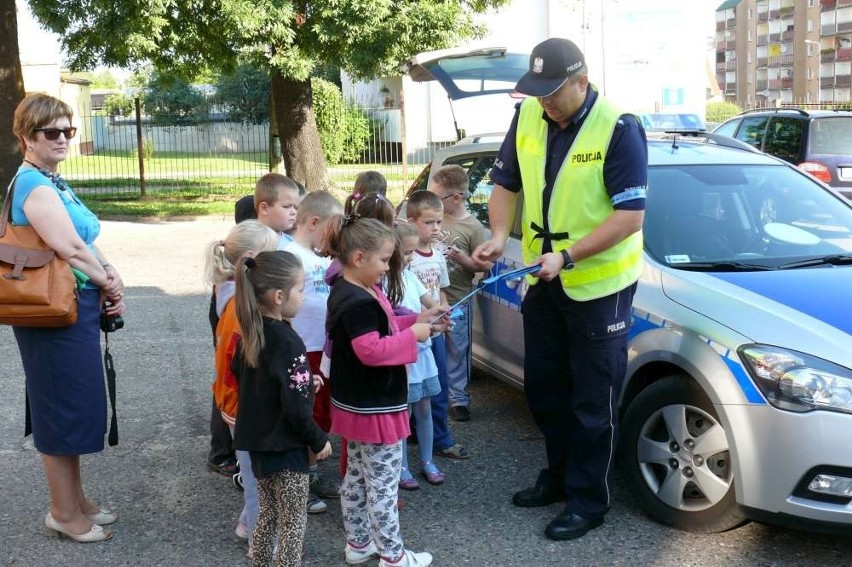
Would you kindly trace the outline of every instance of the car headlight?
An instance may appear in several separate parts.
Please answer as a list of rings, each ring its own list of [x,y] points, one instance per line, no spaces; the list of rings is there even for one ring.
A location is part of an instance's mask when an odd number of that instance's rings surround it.
[[[852,413],[852,370],[813,356],[783,348],[765,345],[747,345],[739,348],[738,352],[746,367],[758,387],[772,405],[780,409],[798,412],[805,412],[815,410],[826,410]]]

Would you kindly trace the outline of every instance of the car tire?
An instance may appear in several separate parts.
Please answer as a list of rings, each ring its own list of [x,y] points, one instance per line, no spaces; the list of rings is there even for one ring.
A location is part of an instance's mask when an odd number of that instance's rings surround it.
[[[684,374],[664,378],[650,385],[631,402],[622,421],[620,439],[624,470],[629,484],[641,507],[652,517],[662,523],[685,531],[711,533],[726,531],[741,525],[746,519],[736,502],[728,437],[708,397],[694,381]]]

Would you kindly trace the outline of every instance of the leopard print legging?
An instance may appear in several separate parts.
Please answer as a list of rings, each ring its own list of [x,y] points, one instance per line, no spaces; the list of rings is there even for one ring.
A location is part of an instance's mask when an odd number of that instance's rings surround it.
[[[259,515],[253,535],[253,567],[267,567],[272,564],[274,547],[277,535],[279,547],[275,562],[276,567],[296,567],[300,565],[307,522],[306,508],[309,489],[309,474],[283,470],[270,476],[257,479],[259,502]]]

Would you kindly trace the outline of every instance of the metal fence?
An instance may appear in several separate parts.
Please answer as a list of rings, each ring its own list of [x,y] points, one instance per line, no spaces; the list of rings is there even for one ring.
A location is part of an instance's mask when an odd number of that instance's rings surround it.
[[[194,124],[181,123],[177,118],[172,123],[154,122],[143,117],[114,117],[95,115],[77,117],[79,133],[62,168],[63,175],[82,193],[113,194],[145,194],[152,191],[191,187],[212,191],[226,189],[251,191],[257,178],[269,171],[269,144],[278,145],[270,135],[268,124],[248,124],[217,120]],[[335,187],[346,190],[351,187],[357,174],[368,169],[379,170],[387,179],[391,194],[402,190],[410,184],[437,149],[452,143],[432,144],[405,151],[398,135],[388,128],[388,116],[383,115],[381,120],[372,120],[375,129],[359,160],[353,163],[328,164],[330,180]],[[369,116],[385,113],[386,109],[361,109]]]

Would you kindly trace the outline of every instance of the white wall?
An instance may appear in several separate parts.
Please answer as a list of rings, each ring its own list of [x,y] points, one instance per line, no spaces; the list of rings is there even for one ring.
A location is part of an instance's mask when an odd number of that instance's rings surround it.
[[[56,35],[41,28],[34,18],[25,0],[16,0],[17,14],[18,34],[20,57],[25,88],[26,92],[45,92],[54,96],[60,96],[60,63],[61,59],[59,43]]]

